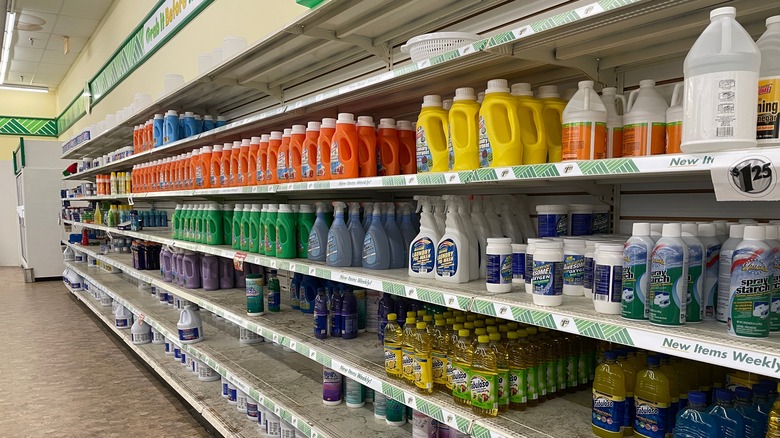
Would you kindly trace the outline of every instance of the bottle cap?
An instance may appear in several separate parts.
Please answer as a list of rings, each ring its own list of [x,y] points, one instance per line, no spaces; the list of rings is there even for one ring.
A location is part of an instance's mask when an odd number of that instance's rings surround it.
[[[517,84],[512,84],[511,89],[511,94],[515,96],[533,96],[533,92],[531,90],[531,83],[515,83]]]
[[[617,356],[615,351],[605,351],[604,354],[604,359],[607,360],[612,361],[616,360]]]
[[[484,344],[489,343],[490,339],[489,340],[489,336],[485,335],[480,335],[478,338],[478,342],[482,344]]]
[[[242,147],[249,147],[250,143],[251,143],[251,139],[242,139],[240,145]]]
[[[706,398],[707,398],[705,393],[701,391],[689,391],[688,395],[688,399],[689,403],[694,404],[706,404]]]
[[[272,131],[270,134],[270,139],[273,140],[281,140],[283,135],[283,133],[279,131]]]
[[[736,399],[743,400],[751,401],[753,397],[753,391],[750,389],[745,387],[739,386],[738,385],[735,389],[734,394]]]
[[[646,360],[646,364],[649,365],[656,366],[660,365],[660,357],[656,356],[647,356]]]
[[[556,85],[543,85],[538,88],[537,95],[538,98],[560,98],[560,94]]]
[[[710,13],[710,18],[711,20],[717,17],[722,16],[728,16],[735,17],[736,15],[736,8],[732,7],[722,7],[712,10]]]
[[[290,137],[292,133],[292,129],[290,128],[286,128],[283,130],[283,134],[282,137]]]
[[[291,134],[305,134],[305,133],[307,129],[306,125],[293,125],[291,130]]]
[[[379,129],[396,129],[396,123],[394,119],[390,118],[381,118],[380,121],[379,125]]]
[[[602,90],[602,95],[616,95],[617,93],[617,88],[615,87],[604,87]]]
[[[333,118],[323,118],[320,127],[323,128],[336,128],[336,124],[337,120]]]
[[[488,81],[487,85],[487,89],[485,90],[485,94],[496,93],[502,92],[509,93],[510,90],[508,86],[507,80],[503,79],[493,79]]]
[[[771,389],[771,386],[767,384],[763,383],[756,383],[758,384],[753,384],[752,389],[754,396],[759,397],[768,397]]]
[[[588,88],[593,89],[594,85],[595,87],[595,82],[591,80],[585,80],[583,81],[579,81],[578,84],[578,88],[581,89]]]
[[[744,235],[743,240],[758,240],[762,241],[766,239],[765,227],[761,226],[756,226],[750,225],[752,226],[746,226],[744,230]]]
[[[765,239],[768,240],[774,240],[778,239],[778,229],[777,225],[769,224],[768,225],[764,225],[765,231]]]
[[[698,235],[704,237],[712,237],[716,236],[716,228],[715,224],[699,224],[698,227]]]
[[[655,80],[651,79],[647,79],[643,80],[640,80],[639,84],[641,89],[642,87],[646,88],[651,87],[655,87],[656,83]]]
[[[414,130],[414,126],[411,121],[403,120],[398,120],[396,126],[397,130],[403,130],[412,131]]]
[[[677,238],[681,237],[681,225],[678,223],[668,223],[664,224],[663,223],[662,234],[663,237],[668,237]]]
[[[513,340],[518,339],[518,335],[517,332],[513,331],[509,332],[506,335],[509,340]]]
[[[389,321],[396,321],[397,319],[397,315],[395,313],[391,313],[387,315],[388,322]]]
[[[460,329],[458,332],[458,336],[461,337],[467,337],[470,335],[470,331],[467,329]]]
[[[316,121],[309,121],[306,127],[306,131],[319,131],[321,126],[321,123]]]
[[[262,134],[260,138],[260,143],[268,143],[270,139],[270,134]]]
[[[338,116],[337,123],[348,123],[353,124],[355,123],[355,119],[353,114],[349,113],[339,113]]]
[[[476,101],[477,97],[473,88],[467,87],[457,88],[455,91],[455,95],[453,99],[455,101],[469,100]]]
[[[488,336],[490,341],[500,341],[501,337],[502,336],[498,333],[490,333]]]
[[[715,394],[716,398],[718,401],[729,402],[733,401],[734,395],[729,389],[723,388],[716,388]]]
[[[423,98],[422,108],[429,107],[442,107],[442,101],[441,96],[437,95],[425,95]]]
[[[416,323],[416,328],[419,329],[425,329],[427,327],[427,323],[421,321]]]

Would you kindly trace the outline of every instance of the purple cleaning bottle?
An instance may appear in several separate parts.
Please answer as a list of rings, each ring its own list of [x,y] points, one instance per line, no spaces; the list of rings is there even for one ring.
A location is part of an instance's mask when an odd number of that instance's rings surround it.
[[[317,290],[317,294],[314,303],[314,320],[315,324],[314,331],[315,337],[319,339],[324,339],[327,337],[328,327],[328,313],[327,296],[324,288],[320,286]]]
[[[184,283],[183,261],[184,253],[175,253],[173,258],[174,262],[175,270],[176,274],[175,275],[175,284],[179,284],[178,285],[183,287]]]
[[[229,289],[234,288],[234,271],[233,260],[221,257],[219,259],[219,269],[220,289]]]
[[[342,312],[343,296],[340,290],[335,289],[330,297],[331,321],[330,335],[333,337],[341,337],[343,323]]]
[[[343,299],[341,311],[342,315],[342,338],[347,339],[353,339],[357,337],[358,329],[357,306],[357,301],[351,288],[347,287],[343,289]]]
[[[182,258],[182,266],[183,270],[184,286],[189,289],[197,289],[201,287],[200,258],[198,254],[190,251],[186,251]]]
[[[161,250],[160,255],[160,268],[162,277],[164,281],[169,283],[173,281],[173,262],[172,258],[173,254],[167,246]]]
[[[243,266],[244,271],[240,271],[234,268],[234,280],[235,288],[246,288],[246,274],[251,273],[250,269],[250,265],[245,263]]]
[[[219,289],[219,261],[217,256],[208,254],[201,257],[201,276],[202,286],[205,291],[211,291]]]

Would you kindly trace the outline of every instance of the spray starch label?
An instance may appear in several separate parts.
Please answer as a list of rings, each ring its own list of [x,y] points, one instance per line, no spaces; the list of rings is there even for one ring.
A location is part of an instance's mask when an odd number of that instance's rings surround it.
[[[655,324],[676,326],[685,324],[686,310],[687,280],[688,279],[684,248],[679,245],[660,244],[655,247],[651,257],[651,267],[650,290],[648,297],[648,304],[650,308],[649,317],[650,322]]]
[[[649,308],[647,305],[647,296],[649,285],[649,276],[647,275],[648,255],[648,249],[646,245],[641,243],[627,243],[624,248],[624,257],[622,287],[621,312],[621,316],[628,319],[645,319],[649,318]]]
[[[758,84],[758,108],[756,132],[756,137],[759,144],[765,144],[776,143],[780,138],[780,119],[778,119],[778,113],[780,105],[780,76],[760,77]]]
[[[532,275],[533,293],[539,295],[549,295],[551,296],[562,295],[563,283],[563,262],[555,262],[534,260],[533,263]]]
[[[508,284],[512,282],[512,254],[487,254],[486,269],[486,282],[490,284]]]
[[[455,243],[452,239],[445,239],[438,245],[436,255],[436,274],[443,277],[449,277],[455,275],[459,267],[458,262],[458,249]]]
[[[717,304],[718,277],[719,259],[719,255],[721,244],[719,243],[713,245],[707,246],[705,253],[705,269],[703,285],[705,307],[704,312],[705,318],[714,318]]]
[[[570,254],[564,254],[563,271],[563,281],[565,285],[579,286],[583,285],[584,265],[584,255]]]
[[[484,168],[491,167],[493,159],[493,151],[491,143],[487,133],[484,119],[481,114],[478,121],[479,137],[479,160],[480,168]]]
[[[652,438],[664,438],[668,430],[667,421],[670,408],[669,404],[650,401],[638,397],[635,399],[636,409],[634,423],[634,428],[635,434],[641,437]]]
[[[424,128],[422,126],[418,126],[416,132],[416,160],[418,173],[426,172],[430,172],[433,167],[433,159],[425,132]]]
[[[772,276],[774,268],[774,258],[771,249],[764,245],[755,246],[736,249],[733,254],[731,272],[731,280],[729,296],[729,317],[727,323],[729,334],[745,337],[765,337],[769,336],[770,321],[769,316],[773,287]]]
[[[418,273],[427,273],[432,272],[435,266],[435,260],[434,256],[436,244],[429,237],[423,237],[413,242],[410,258],[410,266],[413,272]]]
[[[703,320],[704,310],[703,272],[702,267],[704,254],[702,246],[696,245],[689,245],[689,252],[688,277],[688,294],[686,306],[686,322],[700,322]]]
[[[626,404],[625,397],[615,396],[600,392],[594,389],[592,393],[592,425],[602,430],[609,432],[617,432],[621,431],[625,417]]]

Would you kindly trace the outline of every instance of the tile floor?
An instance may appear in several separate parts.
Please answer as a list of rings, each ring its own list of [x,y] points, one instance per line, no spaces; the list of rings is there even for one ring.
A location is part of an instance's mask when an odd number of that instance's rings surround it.
[[[22,270],[16,268],[0,268],[0,340],[0,436],[5,437],[125,437],[129,435],[147,437],[205,437],[210,436],[188,412],[185,406],[126,350],[123,343],[102,327],[102,323],[92,318],[89,310],[79,305],[60,281],[53,281],[24,284]]]

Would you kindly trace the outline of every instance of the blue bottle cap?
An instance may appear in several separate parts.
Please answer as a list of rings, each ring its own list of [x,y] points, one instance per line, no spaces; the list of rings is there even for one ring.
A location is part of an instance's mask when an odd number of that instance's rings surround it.
[[[617,356],[616,352],[614,351],[606,351],[605,350],[604,355],[605,360],[613,361],[616,360]]]
[[[759,397],[768,397],[771,389],[771,387],[764,383],[757,383],[752,386],[752,389],[754,396]]]
[[[706,398],[707,398],[705,393],[701,391],[689,391],[688,395],[688,399],[690,404],[706,404]]]
[[[658,366],[660,363],[660,358],[657,356],[647,356],[646,363],[648,365]]]
[[[618,358],[626,358],[627,356],[627,349],[623,348],[617,348],[613,350]]]
[[[753,391],[751,391],[751,389],[744,387],[739,386],[735,388],[735,396],[737,399],[744,400],[752,400],[753,395]]]
[[[734,400],[734,395],[730,390],[723,388],[717,388],[715,394],[718,401],[730,402]]]

